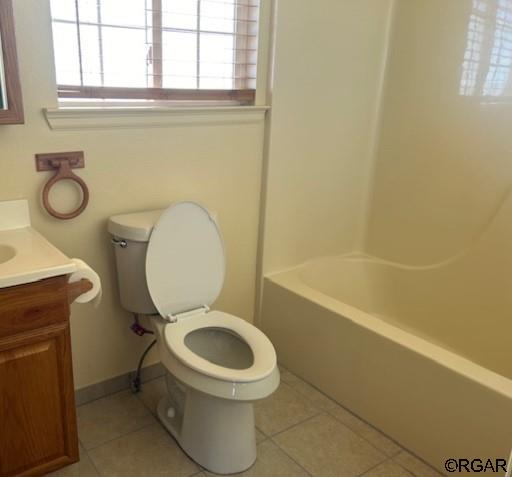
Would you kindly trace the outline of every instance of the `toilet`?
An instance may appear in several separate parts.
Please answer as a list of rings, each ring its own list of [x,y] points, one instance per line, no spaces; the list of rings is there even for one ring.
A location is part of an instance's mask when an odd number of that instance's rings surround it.
[[[207,470],[221,474],[237,473],[248,469],[256,460],[256,448],[253,403],[272,394],[279,384],[279,374],[274,347],[268,338],[256,327],[240,318],[224,312],[210,309],[222,290],[225,272],[225,259],[223,241],[214,216],[204,207],[194,202],[186,201],[172,204],[168,209],[118,215],[109,218],[108,228],[114,243],[121,304],[127,310],[136,314],[149,315],[155,332],[161,360],[167,371],[166,380],[168,393],[158,404],[157,411],[160,421],[188,455]]]

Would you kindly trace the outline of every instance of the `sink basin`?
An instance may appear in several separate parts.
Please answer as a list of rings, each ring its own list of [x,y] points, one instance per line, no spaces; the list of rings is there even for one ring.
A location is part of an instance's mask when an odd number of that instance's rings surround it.
[[[68,275],[76,271],[76,264],[31,227],[28,203],[25,199],[7,201],[0,201],[0,289],[34,282],[57,276]]]
[[[16,249],[12,247],[7,245],[1,245],[0,243],[0,265],[10,260],[15,257],[16,253]]]

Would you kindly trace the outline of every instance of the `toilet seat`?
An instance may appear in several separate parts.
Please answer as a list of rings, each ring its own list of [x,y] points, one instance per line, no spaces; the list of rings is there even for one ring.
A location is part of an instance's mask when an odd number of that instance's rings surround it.
[[[275,369],[277,360],[274,348],[269,339],[259,329],[240,318],[218,311],[212,311],[203,314],[181,319],[178,323],[169,324],[165,326],[164,335],[167,348],[177,359],[187,366],[200,373],[220,380],[234,382],[254,382],[268,377]],[[188,334],[202,328],[215,328],[225,329],[239,336],[251,349],[253,356],[253,364],[248,369],[237,369],[227,368],[213,363],[193,352],[185,343],[185,339]]]
[[[227,398],[247,399],[262,395],[277,386],[278,380],[276,353],[270,340],[257,328],[238,317],[218,311],[206,311],[219,295],[224,282],[225,266],[224,245],[218,226],[209,211],[197,203],[185,201],[173,204],[161,214],[151,233],[147,249],[145,269],[149,294],[161,317],[167,322],[161,334],[168,364],[175,375],[181,373],[191,386],[193,378],[197,389]],[[207,328],[224,329],[242,339],[252,352],[253,360],[252,365],[245,369],[231,368],[216,364],[197,354],[185,344],[185,339],[191,332]]]
[[[211,305],[218,297],[223,287],[225,271],[225,258],[223,241],[218,226],[209,211],[200,205],[189,200],[172,204],[162,213],[152,230],[147,249],[145,267],[148,290],[154,304],[161,316],[167,319],[175,315]]]

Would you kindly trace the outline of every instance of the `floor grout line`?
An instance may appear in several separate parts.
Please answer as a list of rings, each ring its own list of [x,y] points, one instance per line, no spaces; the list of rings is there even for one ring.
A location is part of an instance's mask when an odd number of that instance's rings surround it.
[[[305,468],[288,453],[285,448],[282,447],[278,442],[274,440],[274,436],[275,437],[297,426],[323,414],[324,415],[328,415],[324,412],[319,414],[318,414],[307,419],[296,425],[291,426],[287,429],[280,432],[271,437],[270,436],[270,440],[282,451],[294,462],[309,475],[312,477],[316,477]],[[382,451],[378,451],[386,457],[382,460],[363,472],[362,474],[358,474],[352,477],[362,477],[368,472],[390,460],[392,460],[392,457],[386,456]]]
[[[400,444],[376,427],[358,416],[349,409],[329,396],[309,382],[299,377],[283,366],[284,369],[298,380],[308,385],[335,404],[350,414],[350,415],[359,420],[365,425],[377,432],[378,432],[395,444],[400,448],[396,453],[390,456],[374,444],[359,432],[346,424],[330,412],[336,408],[321,410],[341,424],[353,432],[368,443],[375,449],[384,454],[386,457],[393,458],[398,455],[402,451],[407,450]],[[310,402],[314,407],[319,408],[313,403],[312,399],[291,384],[287,383],[292,389]]]
[[[268,438],[272,439],[277,436],[302,424],[305,423],[310,420],[323,414],[326,414],[322,411],[316,413],[315,414],[303,419],[296,423],[292,424],[291,425],[287,427],[268,436]]]
[[[392,458],[388,457],[381,462],[374,465],[362,473],[357,475],[356,477],[362,477],[364,476],[376,468],[390,461],[391,459]]]
[[[371,429],[381,434],[400,448],[400,449],[397,453],[389,457],[393,457],[403,450],[406,450],[402,445],[392,438],[386,434],[381,430],[358,416],[353,412],[349,409],[342,405],[338,403],[336,404],[355,418],[359,420],[365,425]],[[359,435],[366,440],[366,438],[361,434],[354,429],[350,428],[346,423],[345,425],[348,427],[354,432]],[[339,419],[329,411],[327,411],[333,418],[344,424],[340,419]]]
[[[86,447],[83,440],[78,435],[78,439],[84,450],[88,452],[93,450],[106,444],[128,435],[150,426],[156,424],[154,423],[158,421],[155,416],[144,402],[135,395],[134,397],[143,407],[145,411],[147,411],[148,415],[152,418],[153,422],[144,425],[131,430],[116,437],[101,443],[89,448]],[[120,393],[124,393],[128,390],[123,390],[95,400],[91,401],[76,408],[77,410],[81,407],[88,406],[86,405],[91,404],[104,398],[108,398]],[[80,432],[77,433],[80,434]]]
[[[204,471],[205,470],[201,469],[199,471],[193,474],[192,474],[189,476],[187,477],[195,477],[200,475],[204,473]]]
[[[88,457],[91,464],[99,477],[102,477],[103,475],[100,471],[96,464],[90,455],[87,450],[84,451],[87,453],[87,457]]]
[[[268,441],[275,445],[280,451],[310,477],[315,477],[313,473],[309,471],[283,448],[276,440],[279,436],[320,416],[324,416],[335,421],[344,428],[351,432],[379,453],[384,459],[363,472],[352,477],[363,477],[379,466],[389,463],[397,465],[412,477],[419,477],[416,472],[409,470],[396,459],[403,451],[409,453],[415,458],[428,467],[437,470],[389,437],[379,429],[359,417],[349,409],[332,399],[310,383],[295,375],[286,368],[280,366],[298,380],[294,384],[281,380],[281,384],[286,385],[297,396],[307,401],[311,406],[313,414],[278,431],[267,435],[260,427],[254,426],[261,433],[261,440],[257,443],[257,447]],[[91,453],[100,448],[125,437],[157,424],[167,431],[149,405],[143,398],[143,392],[131,393],[149,414],[152,422],[141,426],[87,449],[79,436],[79,441],[85,456],[89,459],[96,474],[100,477],[104,476],[92,458]],[[397,445],[399,449],[393,453],[389,454],[373,443],[361,433],[344,422],[333,413],[338,406],[370,429],[379,433],[384,437]],[[301,392],[301,387],[295,389],[295,385],[300,386],[304,383],[333,403],[333,408],[326,408],[317,405],[313,399],[305,392]],[[117,394],[126,393],[130,389],[125,389],[97,398],[78,407],[82,407],[97,401]],[[191,459],[199,468],[187,477],[193,477],[200,476],[208,471]],[[164,376],[157,376],[145,382],[147,384],[162,378]],[[190,459],[177,442],[175,438],[171,435],[183,453]]]
[[[398,462],[394,460],[394,457],[390,459],[393,463],[397,465],[403,470],[409,474],[413,477],[418,477],[420,476],[416,476],[416,474],[411,471],[410,470],[406,468]]]
[[[411,451],[410,451],[406,449],[402,452],[406,452],[410,454],[413,458],[417,460],[424,465],[438,474],[442,477],[446,476],[443,474],[437,469],[420,457],[415,454]],[[412,475],[416,477],[422,477],[421,475],[417,474],[411,470],[407,469],[402,463],[394,459],[401,453],[399,453],[392,457],[392,458],[394,462],[406,471]]]
[[[359,420],[365,425],[381,434],[399,447],[398,451],[392,455],[388,455],[356,430],[346,424],[331,413],[331,409],[322,410],[323,412],[331,417],[345,427],[353,432],[368,443],[375,449],[387,457],[379,465],[391,460],[405,471],[413,476],[420,477],[405,467],[399,462],[394,459],[402,452],[406,452],[409,453],[428,467],[439,473],[436,469],[422,459],[418,457],[411,451],[386,434],[381,430],[357,415],[348,408],[340,403],[336,401],[312,384],[298,376],[280,363],[279,366],[293,376],[297,381],[306,383],[325,397],[350,414],[355,418]],[[282,381],[292,388],[296,392],[306,399],[318,409],[318,406],[314,405],[312,399],[291,384],[286,381]]]
[[[126,388],[107,393],[91,400],[76,406],[76,409],[87,406],[88,405],[96,402],[103,399],[111,397],[117,394],[125,393],[131,389],[128,387]]]
[[[79,437],[79,441],[81,449],[87,458],[90,462],[98,477],[102,477],[102,474],[86,448],[85,447]],[[80,456],[79,463],[82,459],[82,455],[81,454]]]
[[[377,446],[367,438],[335,416],[327,411],[328,415],[335,420],[340,424],[355,434],[376,450],[382,454],[387,458],[383,462],[387,460],[392,459],[405,449],[397,443],[391,439],[389,439],[401,448],[393,455],[389,455]],[[383,436],[387,437],[384,433]]]
[[[315,476],[305,468],[298,462],[283,448],[275,441],[271,438],[271,442],[275,444],[279,450],[280,450],[289,458],[300,468],[308,475],[311,477]]]
[[[105,445],[113,442],[119,439],[123,438],[127,436],[135,433],[143,429],[145,429],[149,427],[160,423],[155,419],[153,420],[156,422],[152,422],[136,428],[123,434],[94,446],[88,449],[84,447],[84,448],[88,453],[97,449]],[[150,416],[153,417],[154,419],[154,416]]]

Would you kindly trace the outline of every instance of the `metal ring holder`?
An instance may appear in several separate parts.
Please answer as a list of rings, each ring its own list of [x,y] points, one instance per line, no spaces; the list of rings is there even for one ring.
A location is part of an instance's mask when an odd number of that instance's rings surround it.
[[[49,214],[56,218],[63,220],[68,220],[76,217],[82,213],[88,205],[89,199],[89,191],[87,186],[83,180],[72,171],[73,168],[84,168],[84,155],[81,151],[79,152],[41,154],[36,155],[36,167],[38,171],[57,170],[56,174],[46,183],[43,189],[42,196],[43,205]],[[70,180],[75,182],[81,188],[82,194],[82,200],[80,205],[73,211],[66,213],[59,212],[52,207],[49,198],[49,194],[52,187],[58,182],[64,180]]]

